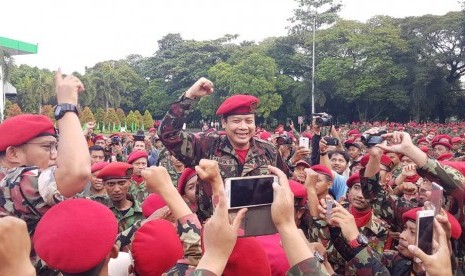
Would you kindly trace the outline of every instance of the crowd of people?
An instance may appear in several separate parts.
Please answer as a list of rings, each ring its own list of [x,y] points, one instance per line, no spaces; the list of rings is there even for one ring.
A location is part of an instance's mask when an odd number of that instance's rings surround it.
[[[63,77],[59,70],[56,77],[57,107],[55,111],[56,126],[47,116],[27,114],[11,117],[0,125],[0,275],[464,275],[465,271],[465,154],[464,123],[432,124],[376,122],[335,126],[326,114],[316,115],[303,132],[298,132],[292,122],[268,131],[255,125],[255,114],[260,102],[255,96],[238,94],[227,98],[216,112],[220,119],[214,124],[205,124],[200,132],[189,132],[184,128],[199,99],[214,93],[213,83],[205,78],[200,79],[169,107],[164,118],[146,133],[115,133],[108,136],[94,133],[95,123],[88,122],[83,132],[78,117],[78,95],[85,90],[82,82],[72,75]],[[227,178],[276,175],[278,181],[271,184],[274,191],[272,204],[228,208],[229,193],[224,184]],[[418,247],[419,217],[426,209],[435,211],[430,253]],[[272,225],[272,232],[252,235],[249,227],[255,223]],[[437,185],[444,193],[438,204],[431,194]]]

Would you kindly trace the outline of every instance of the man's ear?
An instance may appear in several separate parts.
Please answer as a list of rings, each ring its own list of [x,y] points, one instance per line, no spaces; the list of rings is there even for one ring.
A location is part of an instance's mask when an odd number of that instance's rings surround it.
[[[221,119],[222,128],[225,129],[225,126],[227,122],[226,123],[227,118],[226,116],[226,120],[223,116]]]
[[[15,163],[20,163],[20,154],[22,153],[18,152],[22,150],[18,148],[10,146],[9,148],[8,146],[5,152],[5,158],[8,162]]]

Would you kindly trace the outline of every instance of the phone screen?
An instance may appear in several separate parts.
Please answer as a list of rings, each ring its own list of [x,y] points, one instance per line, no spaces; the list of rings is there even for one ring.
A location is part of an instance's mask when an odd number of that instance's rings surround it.
[[[417,243],[419,248],[423,250],[426,254],[431,255],[432,253],[433,230],[433,228],[434,216],[427,216],[425,217],[420,217],[418,222],[418,226],[416,230],[418,239]]]
[[[231,180],[230,189],[230,208],[234,208],[247,206],[258,205],[271,204],[273,201],[273,191],[272,184],[274,181],[274,177],[263,177],[261,178],[251,178],[237,179]]]
[[[440,211],[442,207],[443,195],[443,189],[441,186],[434,182],[432,182],[432,187],[431,194],[429,200],[434,207],[434,209],[435,215],[439,214]]]
[[[299,146],[302,147],[309,148],[309,138],[305,137],[300,137],[299,140]]]

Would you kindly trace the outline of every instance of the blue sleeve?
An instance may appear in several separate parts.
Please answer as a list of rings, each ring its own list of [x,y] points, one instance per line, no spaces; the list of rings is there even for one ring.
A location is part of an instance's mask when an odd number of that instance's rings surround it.
[[[335,176],[332,187],[330,189],[330,193],[334,196],[336,200],[338,200],[342,197],[346,195],[348,188],[346,184],[347,178],[347,177],[334,173]]]

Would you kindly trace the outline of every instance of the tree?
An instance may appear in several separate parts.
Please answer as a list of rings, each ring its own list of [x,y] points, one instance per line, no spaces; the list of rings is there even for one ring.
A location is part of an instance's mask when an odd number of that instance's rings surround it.
[[[22,114],[21,108],[20,108],[18,104],[14,103],[7,109],[6,113],[6,117],[8,118]]]
[[[136,123],[136,128],[138,129],[142,129],[143,123],[143,117],[141,113],[137,110],[135,112],[134,110],[134,115]]]
[[[137,119],[133,111],[130,111],[126,118],[126,122],[128,129],[129,129],[133,132],[137,130],[136,128],[137,123]]]
[[[153,124],[154,121],[153,120],[152,116],[148,110],[145,110],[143,117],[143,124],[145,128],[150,128]]]
[[[121,94],[124,90],[124,86],[123,82],[119,79],[119,75],[116,73],[115,64],[113,61],[108,61],[97,64],[90,72],[90,77],[95,88],[97,92],[97,100],[103,103],[107,112],[111,106],[115,107],[119,107],[121,100]]]
[[[125,124],[126,122],[126,117],[125,113],[121,108],[117,108],[116,111],[118,117],[120,122],[122,123],[120,124]]]
[[[42,109],[40,114],[48,116],[50,119],[54,120],[54,109],[52,105],[45,105],[41,107],[43,108]]]
[[[81,124],[84,124],[88,122],[95,122],[95,118],[94,115],[89,107],[85,107],[79,115],[80,115],[79,117]]]
[[[104,123],[105,121],[106,111],[105,113],[104,109],[99,107],[96,111],[95,116],[96,121],[100,123]]]

